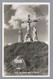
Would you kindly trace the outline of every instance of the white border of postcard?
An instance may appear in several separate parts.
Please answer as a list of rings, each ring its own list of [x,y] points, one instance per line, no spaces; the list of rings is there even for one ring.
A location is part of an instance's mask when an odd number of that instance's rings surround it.
[[[48,2],[3,2],[2,5],[2,77],[50,77],[50,3]],[[48,75],[43,75],[45,76],[39,75],[34,75],[36,76],[32,75],[23,75],[11,76],[5,76],[4,73],[4,6],[5,4],[9,5],[12,4],[16,4],[21,5],[19,4],[27,5],[31,4],[31,5],[35,4],[33,5],[38,4],[43,4],[48,5],[48,39],[49,43],[48,48],[49,46],[48,50],[49,54],[48,52]]]

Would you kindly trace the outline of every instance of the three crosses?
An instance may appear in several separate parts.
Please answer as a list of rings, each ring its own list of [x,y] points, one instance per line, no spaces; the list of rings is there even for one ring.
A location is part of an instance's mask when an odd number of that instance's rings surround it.
[[[30,15],[28,15],[28,20],[24,21],[21,21],[21,19],[14,20],[19,22],[19,33],[18,42],[24,42],[33,41],[37,41],[38,40],[37,35],[37,31],[36,27],[33,27],[33,37],[32,39],[31,32],[31,26],[30,28],[31,23],[35,22],[39,22],[36,20],[32,20],[30,19]],[[27,30],[27,32],[24,38],[24,39],[23,41],[23,36],[21,24],[23,24],[24,23],[28,23]]]

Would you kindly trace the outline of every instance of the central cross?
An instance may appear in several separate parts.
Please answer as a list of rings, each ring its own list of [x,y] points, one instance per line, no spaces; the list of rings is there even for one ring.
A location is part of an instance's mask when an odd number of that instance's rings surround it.
[[[28,15],[28,20],[23,22],[29,23],[28,24],[27,29],[27,33],[25,37],[26,42],[28,40],[29,41],[33,41],[31,33],[31,29],[30,24],[34,22],[39,22],[36,20],[32,20],[30,19],[30,15]]]
[[[30,28],[30,24],[33,22],[39,22],[36,20],[32,20],[30,19],[30,15],[28,15],[28,21],[25,21],[29,24],[29,28]]]

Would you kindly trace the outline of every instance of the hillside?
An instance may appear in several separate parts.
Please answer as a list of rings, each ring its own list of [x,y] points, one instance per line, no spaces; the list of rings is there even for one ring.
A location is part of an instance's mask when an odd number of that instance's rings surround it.
[[[9,68],[10,67],[11,69],[11,66],[10,66],[9,66],[11,61],[17,57],[17,56],[21,56],[25,62],[26,63],[26,67],[23,71],[23,68],[22,71],[27,72],[33,72],[31,71],[39,72],[39,74],[47,74],[48,70],[47,67],[48,69],[48,45],[43,42],[38,42],[40,41],[36,42],[32,42],[20,43],[16,43],[9,46],[7,45],[4,49],[4,59],[7,72]],[[13,70],[13,69],[12,68],[12,70]],[[9,72],[10,72],[10,71],[9,70]]]

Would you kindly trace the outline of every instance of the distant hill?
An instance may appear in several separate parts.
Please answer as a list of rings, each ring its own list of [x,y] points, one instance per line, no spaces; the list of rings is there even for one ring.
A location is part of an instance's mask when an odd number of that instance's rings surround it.
[[[47,74],[48,70],[48,45],[46,43],[38,41],[39,42],[30,42],[20,43],[16,43],[9,46],[8,45],[4,47],[4,58],[5,64],[8,68],[8,66],[12,60],[16,58],[17,56],[21,56],[24,60],[26,64],[27,68],[26,70],[29,71],[33,71],[38,72],[36,71],[41,72],[42,75],[43,73],[46,74]]]

